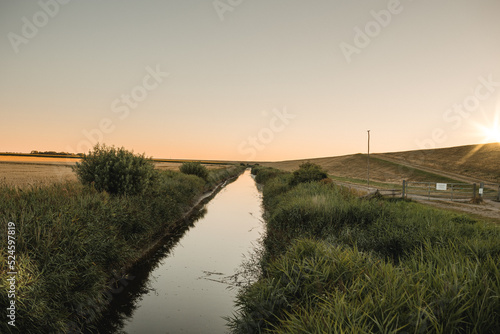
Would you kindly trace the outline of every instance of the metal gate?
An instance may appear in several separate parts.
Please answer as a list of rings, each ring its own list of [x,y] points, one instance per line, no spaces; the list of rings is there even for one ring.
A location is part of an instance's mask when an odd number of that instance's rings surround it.
[[[479,196],[483,197],[484,199],[488,199],[498,201],[500,201],[500,186],[499,184],[485,183],[481,183],[480,186],[478,193],[479,191]]]
[[[424,182],[416,182],[403,180],[403,198],[430,199],[442,199],[455,201],[461,201],[468,200],[479,197],[492,200],[500,201],[500,187],[498,184],[472,183],[446,183]]]

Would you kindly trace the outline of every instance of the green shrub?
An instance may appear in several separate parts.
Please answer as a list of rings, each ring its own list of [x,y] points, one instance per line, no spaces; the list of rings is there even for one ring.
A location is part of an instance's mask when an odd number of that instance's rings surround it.
[[[275,177],[287,173],[278,169],[270,167],[269,167],[256,166],[252,167],[251,173],[256,176],[254,180],[258,183],[264,184],[269,180]]]
[[[81,183],[85,185],[92,185],[99,191],[106,191],[111,194],[125,195],[132,195],[144,193],[150,186],[157,175],[151,160],[142,155],[136,155],[122,148],[109,147],[103,144],[101,147],[98,143],[89,153],[84,155],[81,163],[77,163],[74,169]]]
[[[182,173],[190,175],[195,175],[201,178],[206,181],[207,181],[209,173],[208,172],[207,168],[204,166],[199,162],[186,162],[181,165],[180,170]]]
[[[235,179],[239,175],[246,169],[240,166],[234,166],[227,168],[211,169],[208,173],[207,181],[205,185],[205,191],[213,188],[225,180]]]
[[[317,181],[327,178],[327,174],[320,166],[310,162],[305,162],[300,165],[298,170],[293,172],[293,176],[291,180],[291,184],[294,185],[301,183]]]

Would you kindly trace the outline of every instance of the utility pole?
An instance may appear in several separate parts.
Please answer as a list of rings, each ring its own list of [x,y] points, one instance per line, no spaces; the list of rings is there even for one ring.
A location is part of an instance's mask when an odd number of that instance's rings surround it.
[[[369,161],[370,155],[370,130],[367,130],[368,136],[368,151],[367,168],[367,182],[369,188],[370,182],[370,159]]]

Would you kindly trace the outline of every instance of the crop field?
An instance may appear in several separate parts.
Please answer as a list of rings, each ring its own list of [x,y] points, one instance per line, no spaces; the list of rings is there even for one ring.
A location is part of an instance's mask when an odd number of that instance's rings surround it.
[[[58,157],[45,157],[22,155],[13,156],[5,155],[0,155],[0,185],[4,185],[20,187],[24,187],[36,185],[45,185],[69,181],[76,181],[77,179],[71,167],[82,159]],[[177,171],[183,162],[183,160],[170,161],[162,160],[154,161],[155,168],[162,170],[170,170]],[[214,169],[229,168],[231,164],[223,162],[215,163],[214,162],[203,164],[210,170]]]
[[[59,165],[48,163],[23,163],[3,162],[0,162],[0,185],[4,185],[20,187],[24,187],[32,185],[50,184],[52,183],[70,181],[76,181],[76,177],[70,166]]]

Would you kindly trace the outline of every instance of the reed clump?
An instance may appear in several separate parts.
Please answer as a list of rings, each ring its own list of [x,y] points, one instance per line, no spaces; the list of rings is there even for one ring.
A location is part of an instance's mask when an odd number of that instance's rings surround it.
[[[207,180],[209,173],[208,174],[208,169],[199,162],[184,162],[180,167],[180,171],[185,174],[191,175],[195,175],[205,180]]]

